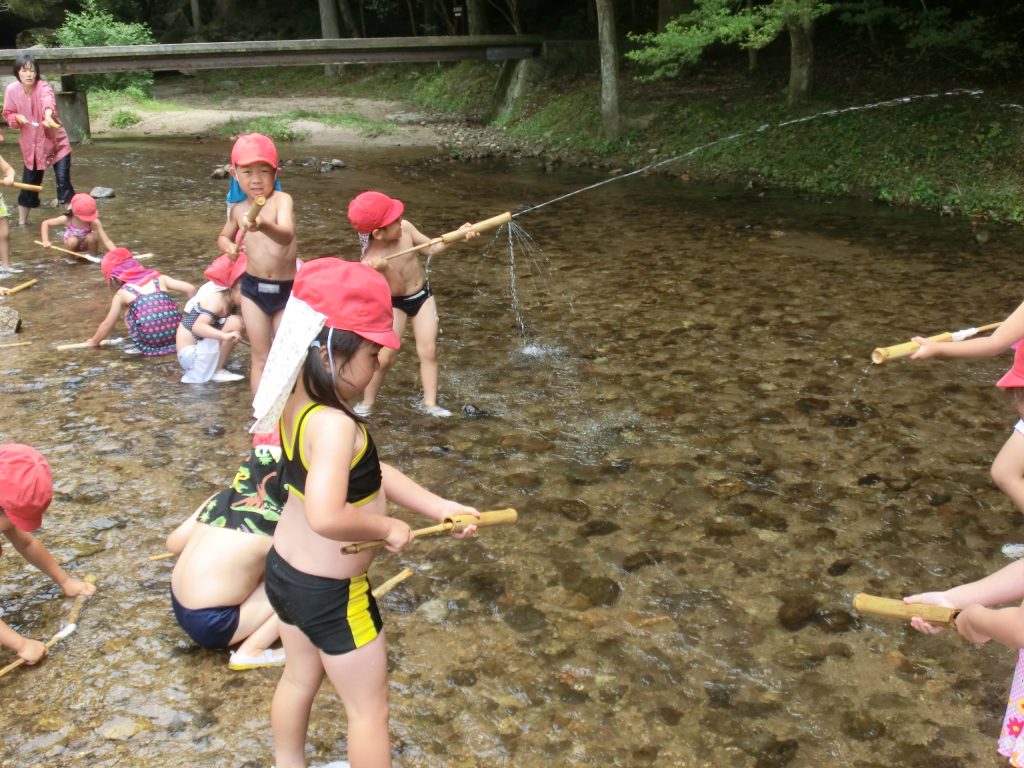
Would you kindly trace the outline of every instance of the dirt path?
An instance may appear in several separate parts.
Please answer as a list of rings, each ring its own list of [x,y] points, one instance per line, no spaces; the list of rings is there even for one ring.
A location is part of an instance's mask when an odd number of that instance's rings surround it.
[[[305,135],[303,143],[316,144],[375,146],[427,146],[440,145],[443,137],[442,122],[436,118],[416,111],[401,102],[350,98],[310,97],[261,98],[241,97],[220,98],[191,93],[181,86],[157,87],[153,98],[170,106],[166,111],[132,110],[142,120],[129,128],[113,128],[110,123],[111,113],[93,119],[91,128],[94,136],[206,136],[215,134],[222,125],[234,119],[252,119],[302,110],[362,118],[368,121],[390,124],[393,131],[376,136],[364,128],[340,126],[305,118],[289,121],[292,129]]]

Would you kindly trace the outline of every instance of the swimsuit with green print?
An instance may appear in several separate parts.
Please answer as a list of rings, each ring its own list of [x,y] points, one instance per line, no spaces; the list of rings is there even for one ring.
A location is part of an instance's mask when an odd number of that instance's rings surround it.
[[[272,536],[286,499],[286,493],[281,482],[281,448],[276,446],[257,446],[238,469],[231,485],[210,499],[198,516],[198,521],[207,525],[261,535]]]

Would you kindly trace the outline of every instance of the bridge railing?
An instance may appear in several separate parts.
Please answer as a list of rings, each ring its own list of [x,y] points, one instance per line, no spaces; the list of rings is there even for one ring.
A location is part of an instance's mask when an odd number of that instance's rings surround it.
[[[324,39],[275,41],[254,41],[67,48],[0,49],[0,71],[9,70],[16,58],[27,50],[40,61],[46,73],[54,73],[64,76],[139,71],[187,70],[328,64],[387,63],[480,60],[499,62],[535,58],[541,55],[543,39],[539,36],[494,36],[433,36],[402,38]]]

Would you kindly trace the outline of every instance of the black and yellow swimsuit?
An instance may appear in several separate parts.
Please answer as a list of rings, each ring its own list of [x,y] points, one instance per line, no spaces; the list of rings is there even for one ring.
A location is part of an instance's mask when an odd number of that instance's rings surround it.
[[[365,425],[357,424],[363,435],[363,446],[350,463],[347,496],[347,501],[352,504],[358,506],[368,503],[376,497],[381,488],[382,476],[378,454],[374,443]],[[280,429],[284,454],[284,486],[287,491],[293,493],[304,500],[305,483],[308,475],[308,464],[302,450],[304,430],[310,416],[326,406],[310,402],[300,410],[295,420],[292,434],[287,436],[282,418]]]

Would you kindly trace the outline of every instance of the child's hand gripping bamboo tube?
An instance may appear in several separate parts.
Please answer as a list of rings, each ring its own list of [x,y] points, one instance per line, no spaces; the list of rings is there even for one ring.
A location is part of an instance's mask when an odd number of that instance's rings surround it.
[[[489,230],[511,221],[512,217],[511,212],[506,212],[496,216],[486,219],[466,227],[451,231],[440,236],[433,238],[427,242],[402,250],[384,257],[385,261],[438,244],[449,244],[465,238],[469,232],[481,233]]]
[[[872,614],[909,621],[913,616],[919,616],[930,624],[954,628],[960,609],[921,603],[905,603],[900,600],[860,593],[853,598],[853,607],[861,613]]]
[[[413,538],[449,532],[461,532],[471,525],[475,525],[479,528],[500,525],[515,524],[519,518],[516,510],[512,508],[481,512],[479,518],[469,514],[455,515],[447,518],[439,524],[412,531]],[[341,548],[341,552],[345,554],[353,554],[372,549],[382,548],[388,543],[383,540],[371,540],[348,545]]]
[[[872,363],[881,364],[887,360],[912,355],[921,345],[915,341],[909,341],[899,344],[882,348],[876,348],[871,354]],[[975,328],[970,328],[952,332],[946,332],[929,337],[928,340],[936,342],[961,341],[981,333],[987,332],[999,327],[1000,323],[994,323]]]
[[[246,222],[250,225],[254,224],[261,210],[266,205],[266,196],[260,195],[255,198],[245,214]]]

